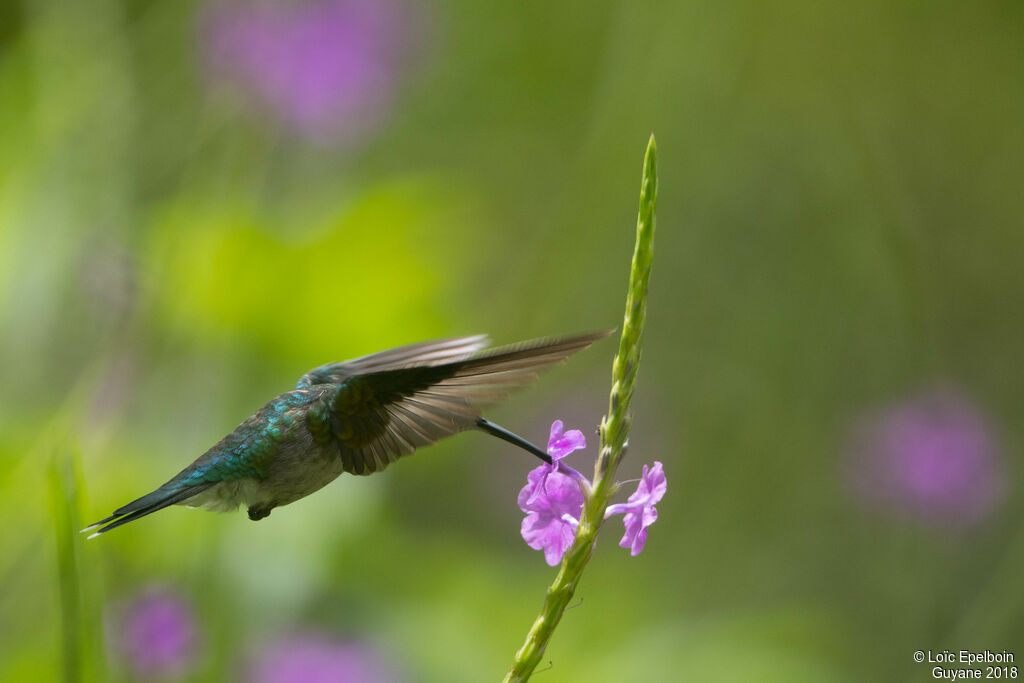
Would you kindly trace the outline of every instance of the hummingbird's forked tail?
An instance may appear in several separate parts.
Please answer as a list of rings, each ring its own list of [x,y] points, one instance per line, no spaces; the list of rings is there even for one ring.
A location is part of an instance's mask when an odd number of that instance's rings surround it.
[[[547,465],[552,463],[551,457],[544,451],[530,442],[484,418],[480,417],[476,422],[476,426],[481,430],[496,437],[521,448],[543,460]]]
[[[169,506],[186,500],[210,487],[212,483],[204,482],[199,484],[183,487],[179,485],[167,484],[144,496],[116,510],[111,516],[90,525],[81,531],[84,532],[101,527],[87,538],[91,539],[127,523],[145,516]]]

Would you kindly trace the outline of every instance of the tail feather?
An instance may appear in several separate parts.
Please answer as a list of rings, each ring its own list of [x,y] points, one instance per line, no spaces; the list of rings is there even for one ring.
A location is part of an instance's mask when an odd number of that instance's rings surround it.
[[[180,488],[176,486],[172,488],[162,487],[114,511],[112,515],[86,527],[83,532],[89,531],[101,527],[87,538],[93,538],[129,522],[133,521],[169,506],[184,501],[208,488],[213,484],[204,482],[200,484]]]

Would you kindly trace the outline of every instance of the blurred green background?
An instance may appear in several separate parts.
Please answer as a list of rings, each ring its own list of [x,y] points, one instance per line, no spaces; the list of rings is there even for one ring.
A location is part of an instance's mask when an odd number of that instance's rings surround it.
[[[654,130],[660,151],[660,200],[646,344],[624,480],[655,459],[664,462],[670,486],[644,552],[634,559],[618,547],[619,522],[610,521],[536,681],[928,681],[931,667],[911,660],[914,650],[1006,649],[1024,657],[1024,534],[1020,460],[1024,332],[1024,5],[1018,2],[443,2],[404,4],[349,0],[247,5],[143,0],[18,0],[0,5],[0,579],[0,680],[59,680],[68,661],[82,680],[347,680],[475,682],[500,679],[538,610],[554,571],[520,539],[516,495],[533,461],[478,433],[442,442],[367,480],[347,476],[263,521],[175,507],[88,543],[76,530],[163,482],[311,367],[426,338],[486,332],[498,343],[616,325],[621,318],[644,144]],[[554,418],[587,432],[591,447],[572,461],[587,472],[607,394],[613,341],[596,345],[492,413],[497,421],[541,444]],[[175,635],[134,625],[132,614],[158,595]],[[323,662],[337,662],[333,678],[314,678]]]

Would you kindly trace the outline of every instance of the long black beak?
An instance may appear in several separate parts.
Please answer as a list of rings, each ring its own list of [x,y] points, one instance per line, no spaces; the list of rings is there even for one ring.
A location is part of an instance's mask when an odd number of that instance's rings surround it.
[[[515,445],[523,449],[536,456],[548,464],[552,463],[551,457],[544,451],[535,445],[519,436],[481,417],[477,420],[476,425],[479,429],[498,438]]]

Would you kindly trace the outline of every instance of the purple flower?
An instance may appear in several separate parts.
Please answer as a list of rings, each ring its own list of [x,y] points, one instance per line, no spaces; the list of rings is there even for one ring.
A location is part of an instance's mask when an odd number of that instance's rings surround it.
[[[667,481],[661,462],[655,461],[650,469],[644,464],[642,475],[636,491],[629,497],[627,503],[609,506],[606,510],[606,520],[610,515],[624,513],[625,533],[619,543],[620,547],[631,549],[631,556],[635,556],[643,550],[647,536],[647,528],[657,520],[658,514],[655,505],[662,499],[667,489]]]
[[[586,448],[586,441],[582,432],[578,430],[563,432],[564,426],[562,420],[555,420],[551,426],[547,451],[553,461],[551,465],[542,465],[532,471],[531,475],[536,472],[540,474],[532,477],[528,476],[528,480],[533,482],[526,504],[532,504],[537,497],[542,495],[544,486],[549,475],[558,471],[568,474],[581,483],[586,481],[582,474],[570,467],[559,462],[573,451]],[[524,503],[520,503],[521,509]]]
[[[290,636],[272,643],[261,650],[252,665],[249,681],[256,683],[389,683],[399,680],[394,672],[375,649],[362,642],[340,640],[322,633],[305,633]]]
[[[1002,501],[1006,493],[1003,460],[999,457],[990,423],[980,410],[963,396],[948,389],[925,392],[889,406],[860,420],[851,433],[846,450],[848,474],[854,492],[864,501],[935,525],[958,527],[970,526],[990,514]]]
[[[544,551],[546,562],[551,566],[556,566],[573,542],[583,504],[583,495],[579,483],[569,475],[550,471],[548,465],[533,469],[528,475],[528,483],[520,492],[518,498],[519,507],[527,515],[521,525],[521,535],[530,547]]]
[[[583,503],[581,480],[585,482],[584,476],[559,461],[574,451],[586,447],[585,436],[578,430],[563,431],[565,426],[561,420],[555,420],[551,426],[547,450],[553,461],[551,465],[544,464],[528,473],[528,484],[519,492],[518,501],[520,509],[527,514],[521,525],[521,535],[531,548],[544,551],[547,563],[551,566],[557,565],[566,551],[572,544]]]
[[[551,426],[547,448],[548,455],[551,455],[553,460],[557,461],[565,457],[574,451],[586,448],[586,442],[585,437],[580,430],[571,430],[563,433],[564,427],[562,420],[555,420]]]
[[[127,660],[131,668],[142,677],[148,677],[181,674],[189,668],[194,658],[197,637],[194,614],[188,602],[167,588],[155,587],[149,589],[116,610],[112,643]]]
[[[403,45],[409,43],[403,8],[396,0],[308,0],[295,4],[233,2],[209,12],[205,24],[206,60],[213,76],[231,83],[275,114],[284,123],[313,138],[355,138],[376,124],[394,93]]]
[[[552,566],[557,565],[573,543],[584,503],[584,491],[590,491],[590,483],[581,473],[559,461],[574,451],[585,447],[585,437],[578,429],[563,433],[564,426],[561,420],[556,420],[551,427],[548,450],[554,462],[550,465],[541,465],[528,473],[528,483],[519,492],[518,503],[521,510],[528,514],[521,524],[521,535],[530,547],[544,551],[547,563]],[[655,506],[665,494],[667,485],[662,463],[656,461],[650,469],[645,465],[637,490],[626,503],[608,506],[604,518],[623,513],[626,532],[619,545],[630,548],[633,557],[642,551],[647,537],[647,528],[656,521],[658,513]]]

